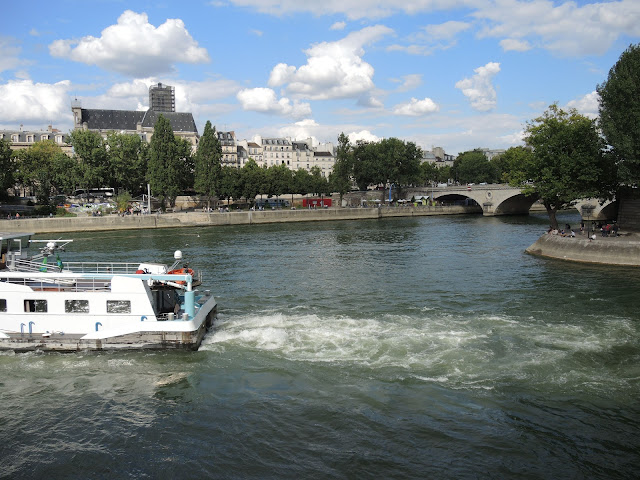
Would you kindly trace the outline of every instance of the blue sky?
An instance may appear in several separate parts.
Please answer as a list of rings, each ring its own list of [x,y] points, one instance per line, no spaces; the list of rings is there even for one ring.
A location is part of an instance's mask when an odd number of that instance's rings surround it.
[[[0,129],[55,127],[66,132],[72,127],[71,99],[78,98],[84,108],[147,109],[149,85],[159,82],[176,86],[176,110],[193,113],[200,133],[208,119],[220,130],[234,130],[239,139],[279,136],[335,143],[341,131],[353,140],[395,137],[414,142],[428,150],[441,145],[450,155],[478,147],[503,148],[521,144],[522,128],[554,101],[593,117],[597,115],[596,86],[606,80],[608,72],[628,45],[640,39],[640,1],[458,0],[327,0],[309,3],[298,0],[131,1],[101,0],[89,1],[61,0],[57,2],[10,2],[3,6],[0,22]]]

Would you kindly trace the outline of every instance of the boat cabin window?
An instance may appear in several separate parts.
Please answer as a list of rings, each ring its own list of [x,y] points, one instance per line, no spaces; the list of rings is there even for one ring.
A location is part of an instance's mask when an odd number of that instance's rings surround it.
[[[131,302],[123,300],[107,300],[107,313],[131,313]]]
[[[47,312],[47,300],[24,300],[24,311],[29,313],[40,312],[40,313]]]
[[[65,300],[65,313],[89,313],[89,300]]]
[[[7,310],[7,306],[6,299],[0,299],[0,312],[6,312]]]

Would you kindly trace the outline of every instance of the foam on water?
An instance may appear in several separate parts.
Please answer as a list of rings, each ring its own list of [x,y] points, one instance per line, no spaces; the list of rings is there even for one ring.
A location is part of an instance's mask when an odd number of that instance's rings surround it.
[[[582,322],[578,319],[539,319],[501,315],[458,316],[424,311],[418,316],[384,315],[377,318],[359,319],[341,316],[322,316],[294,311],[290,313],[268,311],[251,315],[225,316],[214,326],[214,331],[205,338],[201,350],[224,351],[231,349],[247,349],[266,351],[289,361],[322,363],[375,371],[376,375],[388,375],[446,384],[454,388],[476,388],[487,389],[524,381],[536,384],[541,388],[597,388],[603,391],[614,383],[617,389],[628,380],[611,375],[604,364],[594,369],[594,362],[607,357],[611,351],[625,344],[632,326],[628,320],[612,318],[599,322]]]

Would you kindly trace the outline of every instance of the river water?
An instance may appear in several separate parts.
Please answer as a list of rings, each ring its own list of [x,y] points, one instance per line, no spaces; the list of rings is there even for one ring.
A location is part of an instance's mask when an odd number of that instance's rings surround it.
[[[172,261],[173,249],[180,248],[217,296],[220,317],[198,352],[81,353],[76,354],[0,353],[0,478],[346,478],[532,478],[637,478],[640,461],[640,270],[575,264],[532,257],[523,252],[548,226],[544,216],[485,218],[478,216],[425,217],[363,221],[73,234],[67,260]],[[570,214],[559,221],[575,223],[579,220]]]

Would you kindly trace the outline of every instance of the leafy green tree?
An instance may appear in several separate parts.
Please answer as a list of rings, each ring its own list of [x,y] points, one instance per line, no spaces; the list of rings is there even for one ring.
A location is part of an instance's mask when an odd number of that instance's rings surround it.
[[[291,170],[284,164],[274,165],[267,170],[265,187],[268,197],[274,196],[278,197],[290,191],[293,183],[293,178]]]
[[[426,185],[431,183],[438,182],[438,168],[435,164],[428,162],[423,162],[420,166],[420,171],[419,176],[422,184]]]
[[[595,121],[581,115],[574,109],[565,112],[554,103],[539,117],[528,123],[525,132],[525,143],[534,150],[530,156],[523,155],[524,164],[514,167],[510,174],[510,183],[521,187],[524,194],[537,194],[543,202],[553,227],[557,228],[556,210],[567,206],[577,199],[588,197],[597,198],[610,197],[615,187],[615,167],[610,156],[604,154],[604,145],[596,127]]]
[[[333,191],[340,193],[340,204],[342,204],[342,199],[345,194],[351,190],[351,180],[353,173],[353,150],[348,137],[342,132],[338,138],[338,144],[336,150],[336,157],[333,169],[330,175],[330,181]]]
[[[179,180],[179,186],[181,191],[189,190],[194,188],[194,171],[195,167],[194,162],[194,158],[192,144],[186,139],[175,135],[176,149],[178,162],[177,167],[177,173]]]
[[[79,161],[81,172],[81,177],[80,182],[86,189],[106,186],[109,179],[109,164],[104,141],[100,134],[92,131],[79,129],[71,132],[68,138],[76,156]]]
[[[0,198],[5,199],[8,197],[8,190],[15,185],[16,166],[14,157],[8,141],[4,140],[0,140]]]
[[[152,194],[156,196],[160,199],[162,209],[175,204],[175,199],[181,190],[181,168],[185,164],[181,158],[177,142],[171,127],[170,121],[162,115],[160,115],[154,127],[154,132],[150,144],[149,150],[148,177]]]
[[[311,175],[311,184],[312,192],[318,195],[323,195],[329,193],[329,186],[328,182],[326,178],[322,177],[322,172],[319,166],[315,166],[311,168],[310,177]]]
[[[383,171],[384,169],[381,156],[379,155],[378,144],[372,142],[358,141],[353,150],[353,174],[359,190],[366,190],[369,185],[377,185],[386,181]]]
[[[599,116],[599,124],[606,141],[611,148],[611,152],[618,166],[618,178],[620,183],[630,186],[637,186],[640,182],[640,45],[631,45],[622,54],[614,66],[610,69],[608,77],[604,83],[597,86],[597,91],[600,97]]]
[[[514,175],[518,172],[524,172],[519,166],[528,164],[531,160],[533,154],[532,149],[522,146],[508,148],[503,154],[491,160],[496,172],[496,181],[509,183],[514,181],[523,183],[528,180],[525,178],[515,180]]]
[[[79,184],[81,177],[81,172],[80,167],[76,159],[70,157],[59,149],[51,156],[50,171],[51,183],[55,193],[60,194],[71,195]]]
[[[241,179],[242,175],[240,170],[234,167],[229,166],[221,167],[221,176],[218,182],[219,197],[228,200],[231,198],[238,199],[242,196]]]
[[[64,179],[64,173],[59,173],[59,167],[64,161],[63,157],[67,157],[55,142],[48,140],[38,142],[29,148],[18,151],[16,155],[18,163],[19,181],[33,193],[34,193],[38,204],[42,206],[51,206],[51,195],[62,189],[56,182],[62,177]],[[73,172],[69,172],[69,176],[73,177]]]
[[[201,137],[195,157],[194,187],[197,193],[206,197],[208,207],[210,207],[211,198],[218,194],[220,186],[222,171],[221,163],[222,149],[215,129],[212,125],[210,121],[207,121],[205,127],[202,137]]]
[[[241,170],[240,181],[240,190],[241,194],[248,202],[252,203],[257,195],[265,192],[265,183],[266,169],[260,168],[253,159],[250,159]]]
[[[145,190],[144,186],[146,170],[146,145],[138,135],[125,134],[112,132],[107,135],[106,144],[108,148],[109,171],[107,185],[115,189],[116,192],[125,191],[137,196]]]
[[[476,150],[464,152],[458,156],[454,162],[452,170],[455,180],[461,183],[493,183],[495,178],[495,170],[482,151]]]

